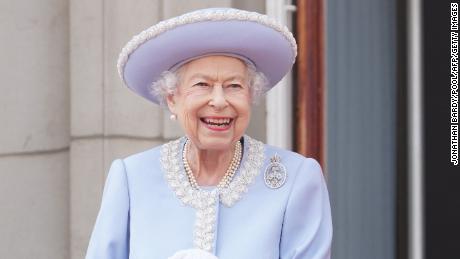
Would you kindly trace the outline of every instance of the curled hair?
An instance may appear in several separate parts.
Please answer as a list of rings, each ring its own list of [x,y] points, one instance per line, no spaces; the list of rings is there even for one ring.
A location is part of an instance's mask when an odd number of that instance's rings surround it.
[[[157,80],[152,83],[150,87],[150,93],[159,101],[161,106],[166,106],[166,100],[167,96],[174,93],[180,81],[180,72],[181,68],[174,71],[164,71]],[[243,61],[246,65],[246,66],[251,97],[253,104],[257,104],[264,93],[269,90],[269,82],[266,76],[261,72],[257,71],[255,66],[251,63]]]
[[[177,87],[179,82],[179,76],[177,75],[177,71],[173,72],[172,72],[168,70],[163,72],[162,72],[158,80],[154,81],[151,85],[149,91],[150,89],[150,94],[159,101],[161,106],[166,106],[166,99],[168,95],[173,94]]]
[[[246,66],[249,80],[249,84],[252,102],[256,104],[259,102],[261,97],[270,89],[269,86],[269,82],[266,76],[261,72],[257,71],[255,66],[251,63],[245,61]]]

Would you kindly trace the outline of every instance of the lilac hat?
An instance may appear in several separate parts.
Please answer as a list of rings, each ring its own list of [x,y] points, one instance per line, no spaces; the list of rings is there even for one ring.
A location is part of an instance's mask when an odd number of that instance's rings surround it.
[[[159,101],[149,91],[151,84],[158,79],[162,72],[169,70],[197,57],[215,54],[234,56],[253,63],[258,71],[264,73],[268,80],[270,88],[277,84],[290,70],[297,54],[297,47],[295,39],[287,27],[279,23],[274,19],[262,14],[230,8],[209,8],[195,11],[162,21],[145,30],[131,39],[121,51],[118,61],[118,71],[122,80],[130,89],[158,105]]]

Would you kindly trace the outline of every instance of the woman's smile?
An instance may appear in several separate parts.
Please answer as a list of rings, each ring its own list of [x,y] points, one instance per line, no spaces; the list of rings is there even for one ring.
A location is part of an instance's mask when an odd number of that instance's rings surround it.
[[[230,117],[223,117],[214,116],[210,117],[201,117],[200,120],[205,126],[207,128],[213,131],[224,131],[229,130],[233,123],[234,119]]]

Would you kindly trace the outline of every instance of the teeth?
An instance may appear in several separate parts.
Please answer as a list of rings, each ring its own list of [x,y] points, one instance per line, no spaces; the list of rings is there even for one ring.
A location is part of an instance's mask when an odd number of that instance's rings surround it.
[[[222,119],[218,119],[204,118],[204,120],[206,123],[219,124],[229,124],[231,119],[229,118]]]

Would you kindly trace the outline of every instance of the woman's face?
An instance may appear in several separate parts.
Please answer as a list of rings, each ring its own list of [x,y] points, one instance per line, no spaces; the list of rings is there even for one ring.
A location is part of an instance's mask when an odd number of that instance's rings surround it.
[[[183,66],[179,71],[180,82],[174,94],[170,95],[167,99],[168,106],[171,112],[177,115],[178,119],[186,134],[199,149],[214,150],[232,149],[234,143],[242,137],[249,123],[251,112],[251,99],[247,72],[245,63],[236,58],[225,56],[208,56],[191,61]]]

